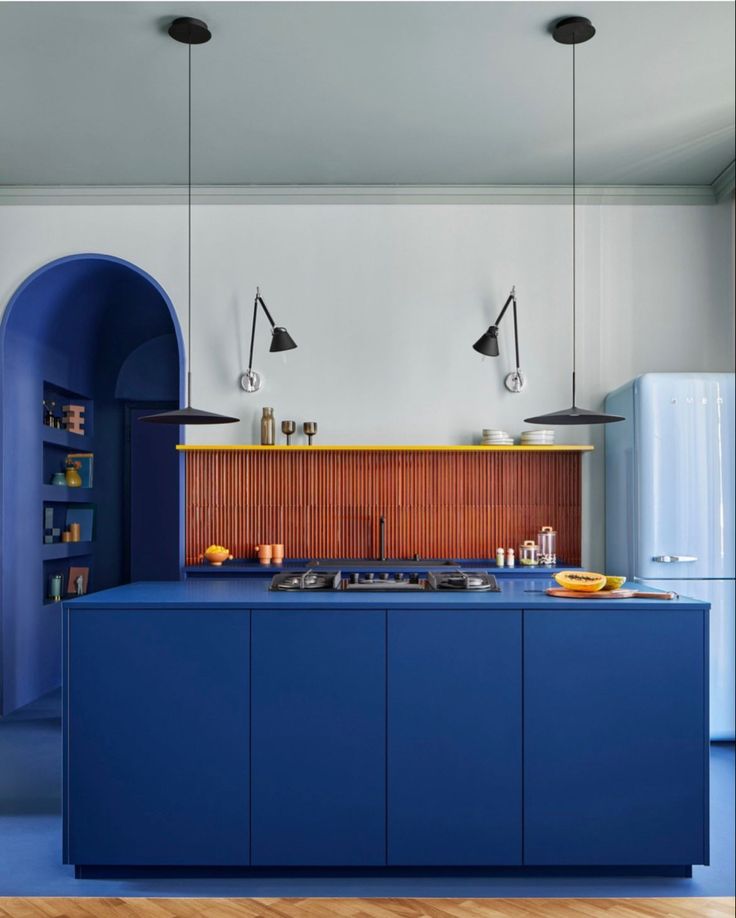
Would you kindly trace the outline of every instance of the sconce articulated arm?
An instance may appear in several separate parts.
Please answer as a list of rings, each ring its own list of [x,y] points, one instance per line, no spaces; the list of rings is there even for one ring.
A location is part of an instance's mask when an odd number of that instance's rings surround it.
[[[513,315],[515,354],[516,370],[507,375],[504,382],[507,389],[512,392],[517,393],[523,389],[525,382],[524,376],[520,368],[519,342],[516,291],[513,286],[510,293],[493,325],[474,343],[473,348],[484,356],[499,357],[498,332],[499,326],[510,305],[512,307]]]
[[[260,295],[259,287],[257,287],[253,306],[252,327],[250,345],[248,369],[250,372],[253,367],[253,362],[255,335],[257,322],[258,310],[259,304],[263,309],[273,329],[275,327],[275,323],[265,303]]]
[[[262,375],[253,369],[253,364],[255,337],[259,307],[262,308],[271,326],[272,336],[269,352],[280,352],[294,349],[298,346],[283,326],[277,326],[260,293],[260,289],[257,286],[253,307],[251,335],[249,353],[248,368],[241,378],[241,387],[247,392],[255,392],[261,388],[263,380]]]

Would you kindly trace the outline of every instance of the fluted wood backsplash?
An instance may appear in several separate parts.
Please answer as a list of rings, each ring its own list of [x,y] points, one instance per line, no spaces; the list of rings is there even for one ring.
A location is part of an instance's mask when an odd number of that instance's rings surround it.
[[[286,557],[378,557],[378,517],[385,515],[387,557],[490,558],[499,545],[516,549],[522,540],[535,537],[541,525],[552,525],[558,532],[558,556],[571,565],[580,563],[581,506],[580,483],[580,452],[402,451],[221,450],[214,449],[186,453],[186,563],[196,563],[207,546],[215,542],[228,547],[236,557],[255,557],[255,544],[284,542]]]

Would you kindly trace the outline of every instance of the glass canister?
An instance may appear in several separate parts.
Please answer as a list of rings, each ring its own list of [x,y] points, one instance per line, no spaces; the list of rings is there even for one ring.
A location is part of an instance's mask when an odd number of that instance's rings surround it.
[[[538,545],[532,540],[527,540],[521,543],[519,551],[519,561],[522,566],[537,566],[539,562],[539,556]]]
[[[537,539],[539,550],[539,562],[543,565],[552,566],[556,564],[556,546],[557,532],[550,526],[543,526],[538,534]]]

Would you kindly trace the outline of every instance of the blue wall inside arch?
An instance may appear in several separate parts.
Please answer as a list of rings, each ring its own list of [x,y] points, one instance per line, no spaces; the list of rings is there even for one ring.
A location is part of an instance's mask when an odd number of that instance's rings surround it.
[[[109,255],[86,254],[69,256],[44,266],[26,279],[8,303],[0,330],[0,362],[1,448],[0,537],[2,544],[0,630],[2,713],[10,712],[60,684],[60,608],[44,600],[48,572],[66,571],[71,562],[90,567],[90,589],[100,589],[124,582],[127,570],[126,517],[126,404],[179,403],[183,390],[182,338],[171,302],[158,283],[138,267]],[[48,496],[48,458],[63,457],[66,443],[70,451],[90,451],[95,453],[94,486],[90,499],[95,511],[95,539],[82,556],[70,559],[49,559],[62,548],[43,546],[43,506]],[[42,401],[45,382],[93,400],[91,436],[78,439],[53,430],[60,445],[44,449],[42,440],[50,434],[42,424]],[[180,541],[178,519],[172,536]]]

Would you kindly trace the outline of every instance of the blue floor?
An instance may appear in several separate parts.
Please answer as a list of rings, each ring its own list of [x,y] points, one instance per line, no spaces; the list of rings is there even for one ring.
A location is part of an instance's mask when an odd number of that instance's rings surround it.
[[[375,877],[276,876],[239,878],[75,880],[72,868],[61,864],[61,818],[60,693],[53,693],[0,722],[0,896],[154,896],[163,897],[254,896],[265,897],[290,896],[535,897],[625,897],[734,896],[734,745],[714,744],[711,757],[711,867],[694,867],[692,878],[553,878],[485,877],[479,874]]]

